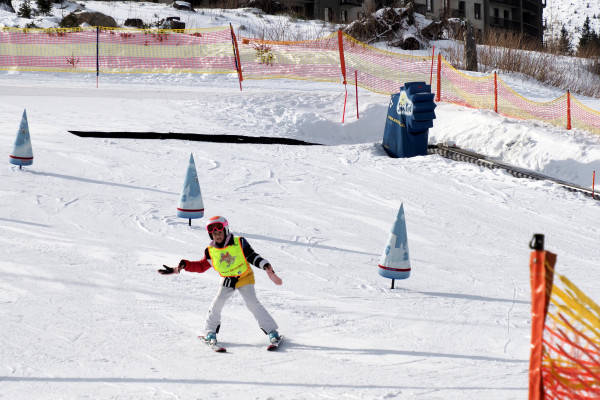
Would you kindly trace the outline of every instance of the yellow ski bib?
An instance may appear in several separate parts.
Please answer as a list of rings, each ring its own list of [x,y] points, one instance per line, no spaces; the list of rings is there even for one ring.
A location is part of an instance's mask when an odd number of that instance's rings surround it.
[[[208,250],[213,266],[222,277],[237,277],[245,274],[250,268],[248,263],[245,258],[239,237],[234,237],[234,243],[223,248],[219,248],[208,246]]]

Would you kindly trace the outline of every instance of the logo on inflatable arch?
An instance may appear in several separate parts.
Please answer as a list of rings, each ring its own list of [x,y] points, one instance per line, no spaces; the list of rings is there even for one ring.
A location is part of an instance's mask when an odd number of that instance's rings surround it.
[[[399,115],[413,116],[413,110],[414,108],[413,103],[408,97],[405,91],[401,91],[396,110],[398,114]]]

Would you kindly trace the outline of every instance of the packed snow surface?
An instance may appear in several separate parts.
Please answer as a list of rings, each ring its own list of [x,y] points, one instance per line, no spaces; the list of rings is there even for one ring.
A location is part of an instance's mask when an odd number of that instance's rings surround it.
[[[569,277],[594,299],[598,300],[600,247],[599,202],[548,183],[514,178],[509,174],[432,156],[396,160],[386,157],[381,142],[389,98],[360,90],[358,120],[350,106],[342,125],[343,85],[280,81],[246,81],[242,92],[234,79],[199,76],[104,76],[96,89],[94,77],[25,73],[0,75],[0,139],[8,156],[23,112],[27,108],[35,164],[22,169],[8,164],[1,170],[0,252],[0,307],[2,331],[0,393],[7,399],[58,398],[180,399],[237,398],[267,399],[338,398],[514,399],[527,397],[530,306],[528,243],[533,233],[545,233],[547,248],[558,254],[558,272]],[[219,285],[216,272],[162,276],[155,272],[163,263],[174,266],[181,258],[200,259],[209,240],[203,225],[207,218],[188,222],[175,216],[190,153],[195,158],[207,216],[225,215],[235,233],[246,237],[256,250],[270,261],[285,284],[275,287],[262,271],[256,271],[258,297],[274,315],[286,340],[277,354],[265,352],[266,340],[238,295],[226,306],[219,338],[229,353],[212,353],[199,342],[204,315]],[[489,112],[440,103],[430,140],[454,140],[461,146],[587,186],[594,170],[600,170],[599,137],[585,132],[570,132],[543,124],[508,119]],[[249,145],[177,141],[79,138],[67,130],[178,132],[288,137],[326,144],[322,146]],[[377,274],[379,259],[401,203],[405,209],[412,269],[411,277],[395,284]]]
[[[530,332],[529,241],[534,233],[545,233],[547,249],[558,254],[557,272],[568,277],[596,302],[600,301],[600,202],[545,181],[522,180],[505,173],[434,156],[390,159],[380,146],[390,97],[359,90],[357,120],[354,91],[349,89],[345,123],[341,123],[345,91],[343,85],[285,80],[245,81],[241,92],[235,76],[102,74],[96,88],[96,75],[0,72],[0,143],[6,156],[0,191],[0,398],[14,400],[49,399],[522,399],[527,398]],[[493,112],[439,103],[429,142],[450,141],[493,158],[591,188],[594,171],[600,171],[600,137],[591,133],[499,116]],[[199,260],[209,240],[204,225],[213,214],[226,216],[234,233],[245,237],[272,265],[284,284],[276,287],[261,270],[255,269],[257,296],[274,317],[286,338],[278,352],[266,352],[267,341],[238,294],[225,306],[219,340],[229,350],[224,355],[212,352],[199,342],[205,314],[220,283],[216,271],[163,276],[155,272],[165,264],[174,266],[182,259]],[[319,146],[228,144],[189,141],[80,138],[67,131],[144,131],[284,137],[323,144]],[[400,205],[404,206],[412,271],[409,279],[394,282],[377,275],[380,258]],[[190,154],[194,155],[206,212],[205,217],[191,222],[175,217]],[[34,165],[20,169],[7,163],[24,108],[27,112],[34,155]],[[516,92],[554,99],[557,91],[512,77],[511,84]],[[598,100],[586,99],[591,108],[600,109]]]

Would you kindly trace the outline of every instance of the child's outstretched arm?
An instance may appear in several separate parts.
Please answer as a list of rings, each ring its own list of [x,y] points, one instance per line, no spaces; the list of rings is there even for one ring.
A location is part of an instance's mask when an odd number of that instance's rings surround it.
[[[265,265],[265,270],[269,278],[277,285],[282,285],[283,282],[282,281],[275,273],[271,265],[269,263],[266,267]]]

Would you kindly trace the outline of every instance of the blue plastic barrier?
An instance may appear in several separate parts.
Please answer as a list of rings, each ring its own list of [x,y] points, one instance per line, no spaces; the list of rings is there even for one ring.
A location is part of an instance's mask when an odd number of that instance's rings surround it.
[[[436,117],[434,111],[436,107],[434,100],[435,93],[431,93],[431,86],[421,82],[410,82],[401,87],[400,93],[392,94],[387,116],[383,139],[383,147],[389,156],[395,158],[404,158],[427,155],[428,137],[429,128],[433,127],[433,121]]]

